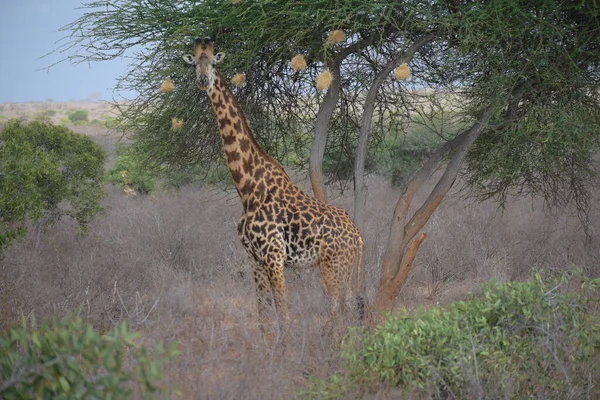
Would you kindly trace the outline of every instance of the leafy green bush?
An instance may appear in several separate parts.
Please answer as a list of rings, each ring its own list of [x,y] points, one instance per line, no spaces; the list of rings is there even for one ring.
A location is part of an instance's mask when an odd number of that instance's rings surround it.
[[[119,121],[115,118],[113,118],[109,117],[100,121],[103,126],[108,129],[116,129],[119,125]]]
[[[64,127],[34,121],[27,125],[12,119],[0,134],[0,249],[16,238],[25,234],[27,230],[26,221],[38,222],[42,228],[64,216],[71,216],[83,229],[93,216],[101,210],[100,201],[104,197],[103,182],[105,155],[101,148],[89,138],[75,133]]]
[[[154,173],[150,169],[146,167],[129,145],[121,145],[117,147],[117,156],[115,166],[109,172],[107,176],[108,182],[123,189],[127,193],[131,193],[148,194],[154,191],[156,186],[156,178]]]
[[[536,273],[528,282],[492,283],[485,285],[481,297],[454,303],[447,308],[435,307],[430,310],[390,317],[383,325],[370,332],[352,331],[343,354],[347,374],[339,374],[326,380],[318,380],[309,395],[318,398],[344,398],[351,394],[397,388],[404,394],[427,395],[437,398],[588,398],[591,393],[597,393],[600,382],[600,319],[598,307],[598,290],[600,279],[593,280],[581,278],[580,272],[564,274],[557,279],[545,281]],[[566,290],[575,283],[580,284],[577,290]]]
[[[34,115],[33,119],[41,122],[50,122],[52,116],[56,115],[56,110],[50,109],[46,109],[48,110],[43,110],[39,112],[38,112]]]
[[[402,139],[391,144],[379,158],[380,168],[385,176],[396,186],[404,186],[411,176],[437,147],[443,140],[428,129],[416,128]]]
[[[76,123],[84,123],[88,122],[88,114],[86,111],[82,110],[77,110],[68,114],[68,118],[71,122]]]
[[[159,187],[166,189],[179,189],[185,186],[200,182],[210,185],[221,185],[225,182],[229,183],[231,179],[224,160],[209,166],[187,165],[177,167],[151,166],[147,164],[145,156],[141,154],[131,146],[127,144],[117,146],[117,155],[115,166],[108,172],[107,181],[112,184],[121,188],[127,193],[149,194]]]
[[[13,326],[0,335],[0,399],[35,399],[39,398],[66,399],[126,399],[132,397],[134,389],[146,397],[153,394],[162,397],[168,396],[162,372],[167,362],[176,357],[177,353],[174,343],[167,351],[160,344],[149,353],[144,347],[137,347],[135,343],[140,334],[129,331],[125,322],[117,326],[109,333],[102,335],[79,318],[66,319],[62,321],[44,322],[39,326],[32,317],[29,326],[25,320],[21,326]]]

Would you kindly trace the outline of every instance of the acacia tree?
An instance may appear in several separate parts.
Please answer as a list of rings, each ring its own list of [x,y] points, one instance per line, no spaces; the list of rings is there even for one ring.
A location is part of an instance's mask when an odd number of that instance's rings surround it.
[[[417,236],[432,213],[452,186],[466,158],[467,180],[475,194],[483,198],[497,197],[503,202],[510,193],[539,194],[552,204],[573,202],[584,215],[591,185],[595,174],[593,156],[597,153],[600,134],[599,80],[600,74],[599,8],[572,2],[525,1],[519,2],[488,1],[484,2],[463,2],[452,7],[457,22],[443,37],[447,47],[443,53],[442,69],[431,69],[432,73],[460,82],[460,101],[467,106],[466,111],[476,120],[473,125],[439,148],[410,181],[396,206],[382,268],[380,287],[375,303],[375,310],[384,310],[390,306],[405,281],[415,254],[426,235]],[[447,166],[429,196],[409,219],[408,210],[415,192],[423,181],[437,169],[442,161]]]
[[[593,174],[592,155],[597,151],[600,132],[598,97],[598,9],[582,2],[524,1],[375,1],[216,1],[132,0],[100,1],[86,4],[91,11],[64,29],[72,33],[64,47],[72,61],[111,59],[136,50],[129,73],[120,80],[118,87],[137,90],[140,96],[122,110],[123,127],[131,132],[136,147],[158,165],[174,166],[188,162],[209,162],[222,152],[208,101],[194,87],[192,75],[180,60],[194,36],[213,36],[228,56],[220,67],[224,73],[245,72],[247,79],[245,87],[235,89],[260,142],[268,152],[288,162],[310,160],[310,175],[316,197],[326,200],[321,166],[326,147],[339,142],[353,149],[358,139],[354,177],[356,194],[355,217],[361,226],[364,207],[364,162],[367,147],[378,142],[373,136],[449,109],[464,128],[449,134],[438,132],[444,141],[409,181],[395,209],[383,263],[380,285],[374,307],[376,311],[389,310],[405,281],[419,247],[425,238],[422,228],[453,185],[462,167],[467,166],[467,179],[477,196],[504,198],[512,192],[543,194],[550,202],[574,201],[583,210],[586,204],[588,183]],[[398,84],[388,77],[391,69],[407,60],[416,74],[411,85]],[[412,204],[416,190],[438,169],[443,169],[433,190],[421,205]],[[314,77],[327,67],[335,78],[324,96],[314,88]],[[307,59],[308,68],[302,72],[291,69],[289,60],[299,53]],[[167,96],[156,90],[166,77],[176,82],[176,90]],[[327,33],[343,29],[347,38],[341,43],[326,43]],[[173,117],[183,119],[183,125],[175,135],[170,124]],[[425,104],[417,87],[437,95]],[[313,141],[310,157],[305,154],[306,141]],[[347,153],[338,151],[340,163]]]

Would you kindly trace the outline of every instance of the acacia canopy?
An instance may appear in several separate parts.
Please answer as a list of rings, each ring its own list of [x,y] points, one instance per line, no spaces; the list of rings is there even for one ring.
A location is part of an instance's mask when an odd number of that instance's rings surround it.
[[[481,196],[507,195],[512,190],[540,193],[551,200],[585,199],[587,185],[594,173],[592,155],[597,151],[600,132],[598,98],[600,52],[598,22],[599,8],[587,1],[390,1],[247,1],[103,0],[85,4],[89,12],[63,29],[71,33],[63,46],[72,61],[96,61],[131,55],[130,71],[119,81],[119,88],[136,90],[140,95],[121,110],[123,127],[129,129],[138,149],[157,165],[170,166],[200,162],[208,165],[220,156],[220,143],[210,105],[193,83],[193,75],[180,56],[190,52],[193,37],[210,36],[217,40],[217,48],[228,55],[218,68],[228,77],[239,71],[247,75],[246,85],[235,90],[260,143],[274,156],[287,163],[303,163],[308,157],[307,150],[322,94],[314,88],[315,75],[335,61],[341,62],[340,99],[329,127],[328,149],[340,163],[352,156],[361,117],[362,101],[374,75],[393,57],[423,35],[434,34],[436,39],[421,48],[409,62],[414,77],[407,83],[399,83],[390,76],[379,90],[370,146],[377,146],[382,136],[401,132],[412,122],[425,101],[434,105],[429,113],[451,112],[455,121],[468,123],[479,117],[486,108],[492,113],[487,127],[475,143],[467,161],[469,181]],[[290,67],[290,59],[300,53],[308,60],[308,69],[299,73]],[[334,30],[343,30],[347,36],[343,43],[327,43],[327,35]],[[175,83],[175,90],[166,96],[157,89],[167,77]],[[180,118],[184,125],[175,135],[170,124],[173,118]],[[434,127],[446,141],[453,138]],[[423,92],[437,95],[424,101]]]

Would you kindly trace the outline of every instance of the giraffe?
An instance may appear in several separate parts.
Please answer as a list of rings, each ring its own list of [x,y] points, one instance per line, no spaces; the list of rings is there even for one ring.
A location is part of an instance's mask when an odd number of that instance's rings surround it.
[[[312,266],[320,269],[324,289],[330,300],[333,317],[345,309],[345,296],[351,296],[350,282],[353,266],[357,264],[359,280],[362,261],[363,241],[359,231],[346,211],[318,200],[296,187],[281,165],[261,148],[256,141],[241,108],[226,82],[215,67],[224,57],[223,53],[214,53],[213,40],[207,38],[194,40],[194,54],[182,57],[194,68],[199,89],[207,92],[216,115],[226,159],[231,176],[242,203],[243,212],[237,229],[243,246],[250,257],[258,300],[259,324],[263,332],[271,314],[275,311],[281,329],[281,321],[288,318],[284,268],[296,266]],[[357,296],[359,315],[363,318],[364,308],[364,298]]]

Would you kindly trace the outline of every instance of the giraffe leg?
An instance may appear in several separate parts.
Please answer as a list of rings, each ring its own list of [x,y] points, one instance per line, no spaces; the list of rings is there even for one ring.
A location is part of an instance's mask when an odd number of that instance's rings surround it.
[[[337,321],[338,325],[340,321],[339,315],[340,313],[340,288],[336,281],[335,270],[333,263],[329,260],[322,260],[319,264],[319,268],[321,271],[321,278],[325,292],[325,293],[329,299],[329,304],[331,312],[325,325],[325,331],[330,335],[334,335],[334,325]],[[340,327],[338,326],[338,332],[337,336],[339,336]]]
[[[346,296],[350,283],[351,269],[343,267],[346,265],[340,257],[337,257],[332,260],[327,262],[322,262],[319,264],[322,276],[323,285],[330,301],[331,310],[330,321],[332,330],[335,324],[337,331],[335,334],[336,348],[339,348],[343,335],[344,329],[343,325],[344,321],[344,317],[347,313],[346,300]]]
[[[337,258],[330,261],[319,263],[323,285],[330,302],[332,316],[337,317],[340,313],[344,313],[347,309],[346,305],[346,301],[347,294],[351,292],[350,281],[351,269],[343,269],[343,264],[340,259]]]
[[[289,320],[289,314],[287,304],[287,292],[284,271],[284,264],[285,254],[279,251],[268,254],[265,260],[265,268],[267,272],[272,293],[275,305],[276,316],[280,333],[283,333]]]
[[[274,319],[277,323],[280,334],[284,332],[284,328],[288,320],[288,311],[286,299],[286,284],[284,274],[284,263],[286,256],[285,249],[285,245],[279,235],[275,233],[267,244],[263,246],[253,264],[254,270],[254,276],[258,300],[258,306],[259,322],[261,330],[265,336],[271,336],[271,328]],[[257,262],[257,258],[263,259]]]
[[[271,316],[273,313],[273,302],[271,286],[267,271],[261,262],[253,261],[253,274],[257,296],[257,304],[259,323],[259,328],[263,334],[268,334],[269,331],[268,326],[271,320]]]

